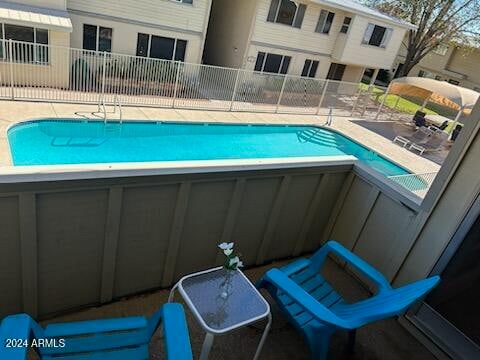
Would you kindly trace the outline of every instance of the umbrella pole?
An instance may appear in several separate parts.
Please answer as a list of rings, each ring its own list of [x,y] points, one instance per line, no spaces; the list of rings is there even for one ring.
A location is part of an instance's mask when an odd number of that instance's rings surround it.
[[[419,111],[423,111],[429,100],[431,96],[430,94],[424,101],[420,109],[419,110]]]
[[[455,118],[452,126],[449,132],[451,134],[455,128],[458,123],[461,116],[463,112],[464,108],[465,107],[461,107],[461,108],[458,112]]]
[[[375,117],[375,120],[377,120],[381,110],[382,110],[383,107],[390,90],[392,82],[391,82],[387,88],[385,93],[380,104]]]

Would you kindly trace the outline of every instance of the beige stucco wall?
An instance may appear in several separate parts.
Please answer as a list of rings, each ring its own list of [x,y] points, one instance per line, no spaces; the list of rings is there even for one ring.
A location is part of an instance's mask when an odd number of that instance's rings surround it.
[[[69,72],[70,64],[68,48],[70,43],[70,33],[66,32],[53,31],[49,30],[49,43],[51,46],[49,50],[49,64],[33,64],[13,63],[12,73],[15,85],[38,86],[52,86],[61,88],[67,86],[69,82]],[[11,62],[0,62],[0,78],[2,85],[10,85],[11,79],[10,67],[12,66]]]

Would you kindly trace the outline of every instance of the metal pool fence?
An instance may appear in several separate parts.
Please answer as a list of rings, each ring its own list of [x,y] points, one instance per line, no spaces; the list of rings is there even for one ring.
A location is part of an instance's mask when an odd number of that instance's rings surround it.
[[[28,100],[42,100],[60,102],[97,103],[101,100],[111,104],[117,97],[122,104],[130,105],[232,111],[271,112],[310,114],[327,114],[330,107],[338,114],[362,114],[378,105],[373,96],[373,89],[363,84],[257,72],[253,71],[181,62],[55,46],[5,40],[0,43],[0,94],[0,98]]]
[[[438,172],[428,172],[430,173],[407,174],[403,175],[389,176],[389,179],[404,187],[414,193],[423,198],[432,184]]]

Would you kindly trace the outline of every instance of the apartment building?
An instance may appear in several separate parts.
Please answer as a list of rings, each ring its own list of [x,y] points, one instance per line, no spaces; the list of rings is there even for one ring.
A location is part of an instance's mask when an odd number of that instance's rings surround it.
[[[34,44],[68,46],[81,49],[112,52],[124,54],[183,61],[197,63],[201,62],[211,4],[211,0],[125,0],[121,1],[111,0],[11,0],[7,2],[0,1],[0,39],[24,41]],[[0,57],[7,56],[3,40],[0,47]],[[51,62],[44,58],[42,62]]]
[[[201,63],[210,10],[211,0],[101,0],[67,0],[67,9],[71,19],[73,29],[71,37],[71,47],[110,52],[171,60],[178,60],[193,63]]]
[[[413,25],[388,16],[350,0],[308,0],[297,1],[283,0],[213,0],[204,55],[205,62],[210,64],[275,73],[357,82],[361,79],[365,68],[382,69],[391,69],[406,31],[410,29],[416,29]]]
[[[59,86],[64,86],[68,81],[68,65],[62,58],[62,54],[56,49],[47,49],[48,45],[61,46],[69,46],[72,29],[72,24],[64,0],[44,0],[40,1],[28,0],[11,0],[7,2],[0,1],[0,60],[13,59],[17,66],[12,68],[5,62],[0,62],[0,84],[13,81],[18,84],[27,83],[33,85],[39,84]],[[23,42],[10,45],[9,39]]]
[[[432,78],[437,80],[446,81],[450,83],[475,90],[480,92],[480,49],[460,44],[442,44],[428,54],[410,71],[409,76],[416,76]],[[397,57],[394,67],[396,75],[405,61],[406,49],[402,46]]]

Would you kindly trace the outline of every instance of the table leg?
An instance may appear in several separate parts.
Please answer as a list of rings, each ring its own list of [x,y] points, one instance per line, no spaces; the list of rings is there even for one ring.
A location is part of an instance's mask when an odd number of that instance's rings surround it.
[[[256,360],[259,358],[260,354],[267,337],[269,331],[271,326],[272,320],[272,316],[270,312],[268,315],[268,321],[263,333],[259,344],[256,351],[253,359]]]
[[[169,304],[171,302],[173,302],[174,298],[174,294],[177,287],[178,287],[178,283],[176,283],[172,288],[169,294],[168,300]]]
[[[201,352],[199,360],[207,360],[209,356],[210,351],[213,343],[214,335],[212,334],[207,332],[203,343]]]

